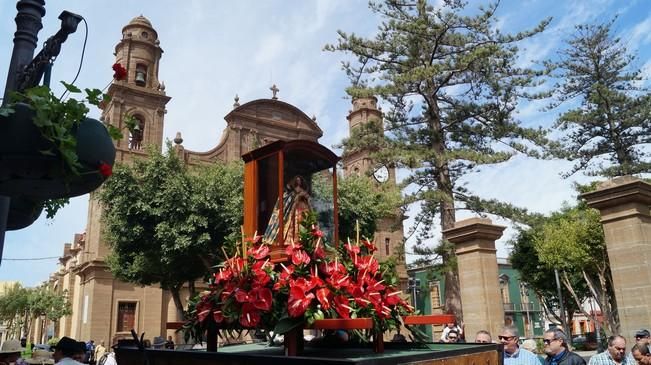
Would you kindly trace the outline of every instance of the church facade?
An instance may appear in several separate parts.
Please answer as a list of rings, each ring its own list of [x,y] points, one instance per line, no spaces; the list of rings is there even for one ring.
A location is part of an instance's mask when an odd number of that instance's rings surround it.
[[[110,250],[102,233],[102,208],[91,192],[85,233],[75,235],[73,242],[65,244],[59,270],[51,275],[50,283],[57,290],[67,292],[73,307],[73,314],[63,318],[56,324],[55,337],[69,336],[81,340],[105,341],[107,345],[116,338],[131,338],[130,331],[133,327],[137,333],[145,332],[147,337],[175,335],[173,331],[166,328],[167,322],[178,321],[177,313],[170,293],[155,286],[140,287],[114,279],[105,261]],[[163,53],[156,31],[145,17],[139,15],[122,29],[122,38],[115,47],[115,61],[127,69],[127,80],[113,81],[107,92],[112,97],[101,113],[103,121],[124,130],[124,138],[116,143],[116,162],[127,163],[139,158],[148,158],[143,146],[152,145],[162,149],[166,105],[171,98],[167,96],[164,84],[159,81],[159,62]],[[317,142],[323,134],[316,121],[294,106],[278,99],[276,95],[277,89],[274,85],[271,99],[260,99],[241,104],[236,96],[232,111],[224,117],[228,124],[220,140],[214,148],[203,152],[189,150],[184,147],[182,137],[179,132],[174,140],[175,148],[182,160],[191,165],[221,161],[227,162],[239,160],[244,153],[278,140],[304,139]],[[378,259],[403,253],[403,233],[400,217],[388,217],[379,223],[376,241],[379,248]],[[350,128],[382,117],[375,98],[355,99],[348,117]],[[354,173],[367,173],[375,168],[367,153],[353,154],[342,159],[344,176]],[[137,123],[130,133],[126,127],[126,116],[132,116]],[[403,255],[399,273],[402,280],[406,283],[407,275]],[[388,169],[388,181],[395,183],[395,169]]]

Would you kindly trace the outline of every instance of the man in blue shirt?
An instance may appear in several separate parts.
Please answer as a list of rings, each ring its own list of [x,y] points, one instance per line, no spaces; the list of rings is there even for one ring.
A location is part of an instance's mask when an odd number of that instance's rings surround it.
[[[517,328],[510,326],[504,326],[500,332],[499,339],[500,343],[504,345],[504,365],[541,365],[541,363],[537,356],[531,352],[520,348],[518,344],[519,336]]]

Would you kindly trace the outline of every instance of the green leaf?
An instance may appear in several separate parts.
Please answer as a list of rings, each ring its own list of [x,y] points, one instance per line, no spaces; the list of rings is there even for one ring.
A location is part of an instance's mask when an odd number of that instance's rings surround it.
[[[0,116],[5,117],[7,117],[15,112],[15,111],[12,107],[8,106],[3,106],[1,107],[0,108]]]
[[[69,84],[64,81],[61,81],[61,82],[68,92],[73,93],[80,93],[81,91],[80,89],[72,84]]]
[[[103,94],[101,90],[97,89],[90,89],[86,88],[85,91],[87,95],[87,99],[90,104],[97,106],[105,99]]]
[[[106,127],[109,134],[114,141],[118,141],[122,139],[123,137],[123,135],[120,129],[110,124],[106,125],[105,123],[105,127]]]

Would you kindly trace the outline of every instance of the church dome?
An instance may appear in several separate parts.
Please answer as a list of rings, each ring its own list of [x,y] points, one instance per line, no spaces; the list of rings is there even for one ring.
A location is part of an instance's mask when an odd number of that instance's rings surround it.
[[[142,15],[139,15],[131,20],[128,24],[124,26],[122,30],[123,38],[128,38],[133,40],[137,40],[152,44],[158,46],[158,35],[156,31],[153,27],[151,23],[147,18]]]
[[[153,28],[151,22],[145,17],[142,14],[132,19],[128,24],[129,25],[136,25],[145,26],[151,28]]]

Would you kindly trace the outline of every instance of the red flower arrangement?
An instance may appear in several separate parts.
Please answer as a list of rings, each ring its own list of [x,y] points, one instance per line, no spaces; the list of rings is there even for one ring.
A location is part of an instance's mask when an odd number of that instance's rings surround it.
[[[298,325],[309,326],[316,320],[327,318],[373,318],[376,329],[382,332],[400,327],[400,317],[413,312],[413,308],[401,296],[401,291],[397,289],[398,281],[394,263],[379,263],[373,252],[377,249],[370,240],[362,240],[332,248],[323,241],[323,234],[315,225],[315,216],[311,213],[306,213],[300,231],[300,241],[286,248],[287,261],[276,264],[270,263],[269,248],[258,236],[251,240],[244,256],[237,250],[230,255],[224,252],[226,259],[212,276],[210,289],[191,301],[187,314],[188,320],[183,327],[187,338],[192,337],[201,341],[209,322],[215,322],[219,330],[236,331],[259,328],[283,332],[278,323],[285,322],[284,328],[289,329]]]
[[[112,68],[114,72],[113,78],[119,81],[126,79],[127,75],[127,71],[120,63],[117,63],[113,64]]]

